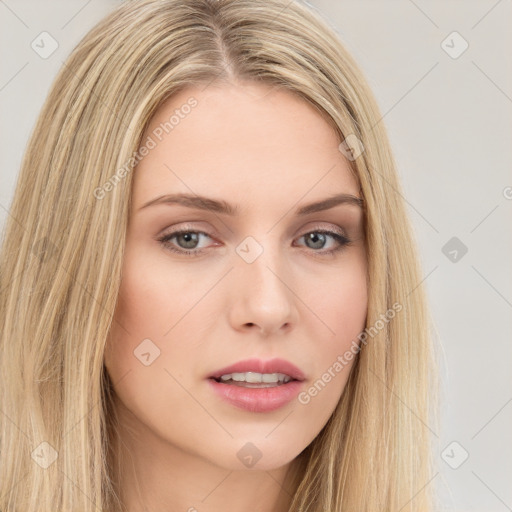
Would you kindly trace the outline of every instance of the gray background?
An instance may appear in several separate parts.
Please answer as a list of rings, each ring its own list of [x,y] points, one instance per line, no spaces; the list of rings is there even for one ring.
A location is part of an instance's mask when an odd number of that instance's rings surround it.
[[[512,45],[510,27],[512,9],[510,0],[470,1],[382,0],[313,0],[312,5],[324,15],[361,66],[379,102],[392,143],[421,254],[423,274],[442,350],[443,371],[441,430],[430,425],[435,435],[437,468],[427,485],[436,485],[444,510],[500,512],[512,509],[512,388],[511,384],[512,232],[510,225],[512,205],[511,146],[512,78],[510,52]],[[91,26],[119,2],[114,0],[56,1],[0,0],[0,104],[2,114],[0,128],[0,229],[7,218],[21,158],[31,130],[53,78],[67,55]],[[30,45],[44,30],[50,33],[60,46],[47,58],[41,58]],[[456,30],[470,46],[455,59],[464,42],[452,34]],[[413,410],[415,404],[403,404]],[[466,452],[470,456],[461,464]]]

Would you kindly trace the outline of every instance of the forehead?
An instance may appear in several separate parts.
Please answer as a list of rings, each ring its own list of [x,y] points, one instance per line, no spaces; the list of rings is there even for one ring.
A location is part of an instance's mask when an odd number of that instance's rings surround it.
[[[291,92],[264,84],[246,83],[242,84],[187,88],[170,98],[156,111],[143,137],[143,143],[153,146],[137,165],[134,180],[134,206],[140,205],[157,195],[176,192],[205,194],[214,191],[216,196],[234,200],[238,197],[256,201],[282,201],[283,197],[297,200],[311,190],[311,198],[319,194],[343,192],[358,195],[358,185],[350,170],[349,163],[338,148],[339,138],[315,107]]]

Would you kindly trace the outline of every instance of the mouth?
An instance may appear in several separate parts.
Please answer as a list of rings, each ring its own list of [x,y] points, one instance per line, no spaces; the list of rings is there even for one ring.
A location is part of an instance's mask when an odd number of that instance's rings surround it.
[[[295,365],[283,359],[274,359],[265,361],[258,359],[249,359],[234,364],[217,371],[210,375],[207,379],[213,392],[219,397],[234,407],[253,413],[264,413],[271,412],[287,405],[294,399],[303,387],[305,378],[304,373]]]
[[[239,372],[220,375],[220,377],[209,377],[218,383],[226,385],[248,388],[269,388],[282,386],[298,380],[284,373],[270,373],[248,372],[239,373]]]

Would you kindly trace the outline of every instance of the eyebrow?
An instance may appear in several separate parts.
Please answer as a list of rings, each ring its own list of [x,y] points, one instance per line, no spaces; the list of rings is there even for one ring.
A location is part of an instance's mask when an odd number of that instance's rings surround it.
[[[202,196],[186,194],[181,193],[179,194],[170,194],[159,196],[147,202],[140,207],[139,211],[153,205],[164,204],[178,204],[190,208],[215,212],[232,216],[237,216],[241,213],[238,205],[233,205],[223,200],[219,200]],[[350,194],[342,193],[327,198],[319,201],[307,204],[299,208],[294,214],[301,216],[327,210],[339,205],[345,204],[363,207],[363,199]]]

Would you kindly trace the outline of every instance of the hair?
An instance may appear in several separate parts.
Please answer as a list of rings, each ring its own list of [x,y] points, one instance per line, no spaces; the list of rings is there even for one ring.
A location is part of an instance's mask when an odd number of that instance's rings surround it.
[[[358,353],[342,396],[327,424],[300,456],[301,470],[289,512],[430,511],[435,499],[429,483],[433,476],[431,424],[437,420],[437,364],[416,245],[406,212],[395,163],[379,109],[358,66],[341,43],[337,33],[321,15],[299,0],[137,0],[124,2],[90,30],[64,63],[52,86],[33,131],[24,156],[4,234],[0,257],[0,287],[1,369],[0,510],[4,512],[123,510],[115,485],[112,447],[117,423],[113,407],[113,385],[104,366],[103,355],[118,298],[136,155],[149,122],[160,105],[174,94],[190,86],[244,82],[261,82],[297,95],[317,110],[343,140],[350,135],[357,137],[364,150],[356,159],[348,159],[364,202],[364,225],[368,264],[368,292],[367,328],[374,326],[398,303],[402,309],[367,341]]]

